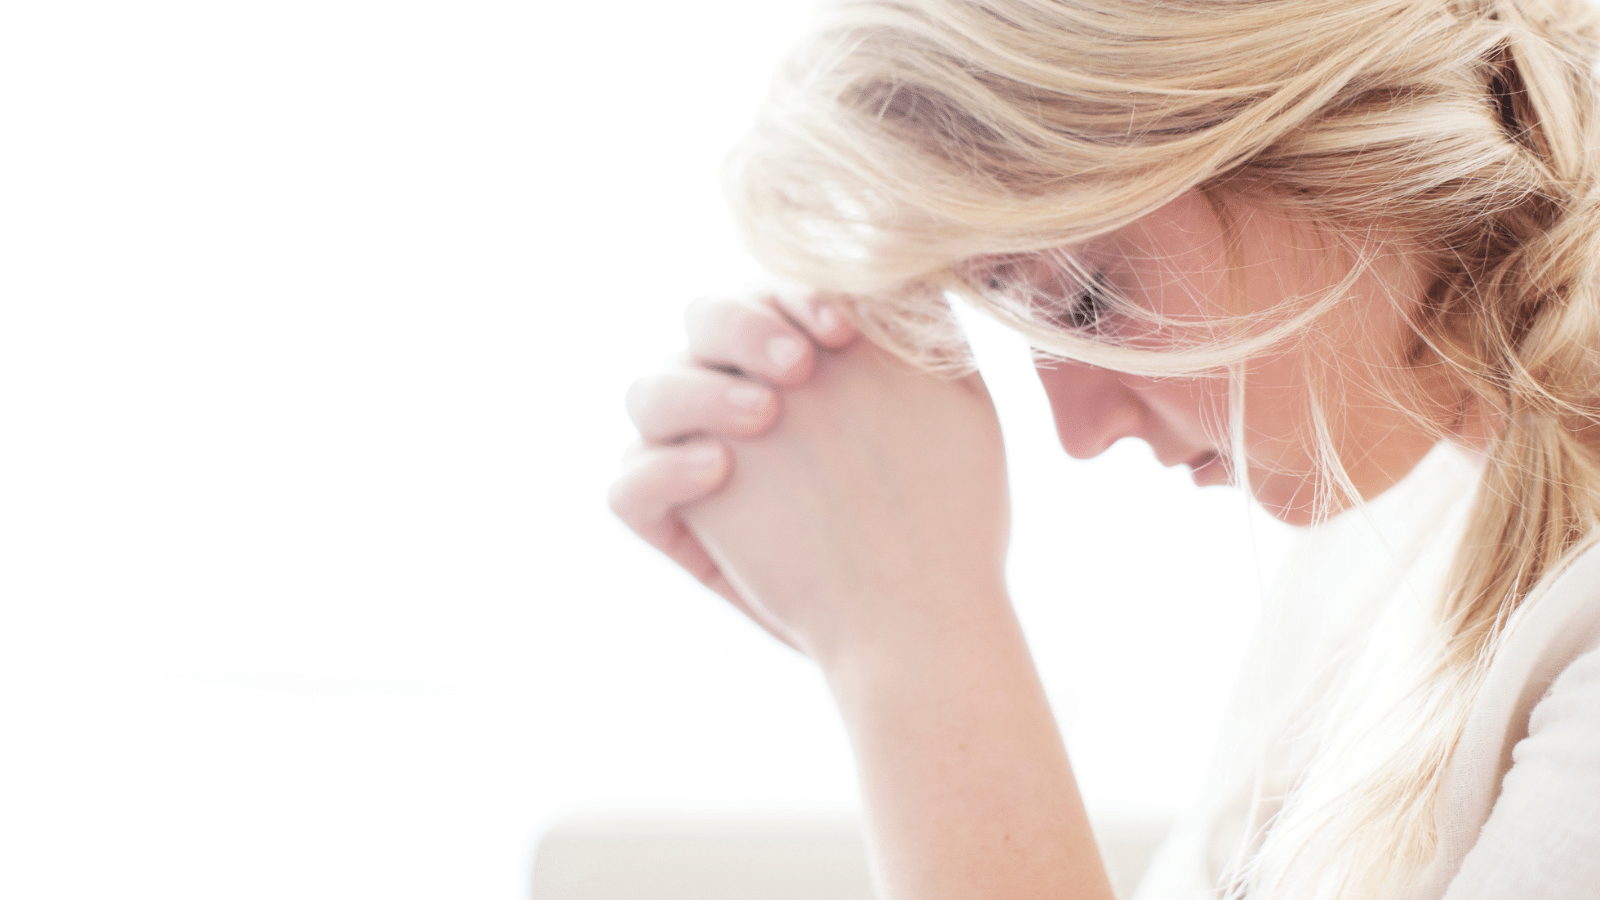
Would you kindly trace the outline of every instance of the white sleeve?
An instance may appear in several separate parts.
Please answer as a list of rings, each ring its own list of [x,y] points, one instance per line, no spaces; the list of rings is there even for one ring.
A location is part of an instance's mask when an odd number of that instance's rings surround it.
[[[1444,900],[1501,900],[1508,897],[1530,900],[1590,900],[1600,895],[1600,653],[1597,649],[1569,664],[1530,714],[1528,736],[1516,744],[1495,805],[1444,896]]]

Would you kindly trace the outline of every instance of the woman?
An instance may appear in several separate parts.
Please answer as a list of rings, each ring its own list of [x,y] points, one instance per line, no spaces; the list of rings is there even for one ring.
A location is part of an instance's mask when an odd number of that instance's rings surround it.
[[[1561,898],[1600,894],[1600,653],[1600,551],[1590,551],[1600,510],[1600,174],[1594,19],[1579,0],[845,0],[781,73],[765,116],[735,162],[734,201],[763,260],[814,292],[755,304],[705,304],[690,312],[690,360],[639,382],[629,403],[644,440],[613,490],[613,507],[634,529],[824,670],[855,744],[879,875],[887,897],[1110,896],[1072,773],[1005,594],[1006,500],[1002,452],[992,409],[967,362],[943,297],[954,292],[1024,334],[1036,348],[1063,447],[1085,458],[1130,435],[1205,484],[1235,482],[1286,522],[1316,524],[1387,493],[1442,442],[1465,454],[1471,489],[1418,525],[1450,545],[1423,607],[1409,601],[1430,552],[1402,555],[1414,571],[1380,585],[1351,630],[1315,629],[1292,648],[1266,648],[1297,663],[1252,714],[1266,733],[1219,782],[1215,801],[1175,838],[1142,896]],[[1336,570],[1382,570],[1389,561],[1350,548]]]

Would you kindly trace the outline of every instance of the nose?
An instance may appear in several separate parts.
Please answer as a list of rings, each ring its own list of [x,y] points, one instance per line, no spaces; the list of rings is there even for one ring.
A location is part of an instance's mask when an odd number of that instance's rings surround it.
[[[1060,443],[1068,454],[1079,459],[1094,458],[1120,439],[1138,434],[1145,415],[1145,406],[1122,380],[1120,373],[1079,362],[1060,361],[1037,365],[1036,371],[1050,401]]]

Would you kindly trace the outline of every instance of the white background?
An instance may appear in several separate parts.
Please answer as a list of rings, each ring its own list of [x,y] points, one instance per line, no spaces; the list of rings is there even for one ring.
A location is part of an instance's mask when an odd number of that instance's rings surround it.
[[[572,810],[844,810],[855,802],[847,747],[817,675],[631,538],[606,512],[602,496],[630,430],[619,401],[628,382],[677,348],[681,306],[698,294],[736,289],[756,277],[723,210],[715,167],[748,122],[776,57],[807,17],[796,0],[581,4],[456,2],[0,4],[0,897],[521,898],[540,830]],[[1061,455],[1023,348],[987,328],[976,338],[1008,432],[1016,497],[1012,584],[1092,807],[1113,812],[1173,810],[1196,792],[1225,692],[1257,610],[1256,556],[1270,565],[1286,536],[1229,489],[1197,490],[1129,443],[1088,464]]]

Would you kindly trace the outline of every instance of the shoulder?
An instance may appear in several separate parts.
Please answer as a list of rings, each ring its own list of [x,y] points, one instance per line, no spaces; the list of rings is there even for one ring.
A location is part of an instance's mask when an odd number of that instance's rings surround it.
[[[1463,736],[1458,754],[1467,757],[1462,761],[1479,769],[1484,788],[1498,783],[1512,764],[1515,746],[1529,735],[1537,719],[1548,715],[1549,708],[1539,712],[1559,685],[1571,685],[1582,679],[1593,663],[1575,667],[1578,660],[1593,655],[1600,642],[1600,539],[1595,536],[1576,550],[1567,563],[1530,596],[1490,667]]]
[[[1600,881],[1600,542],[1592,540],[1532,597],[1491,667],[1450,766],[1439,800],[1440,855],[1453,875],[1446,898],[1521,896],[1544,898],[1586,897]]]
[[[1490,670],[1481,704],[1513,703],[1509,711],[1515,719],[1531,722],[1537,707],[1561,684],[1581,680],[1589,665],[1577,666],[1579,659],[1593,656],[1600,643],[1600,535],[1592,535],[1526,604]]]
[[[1526,660],[1527,677],[1516,697],[1518,713],[1525,711],[1526,728],[1521,741],[1509,750],[1514,767],[1528,754],[1527,740],[1557,730],[1583,729],[1594,736],[1594,742],[1600,749],[1600,650],[1600,537],[1595,538],[1554,578],[1548,588],[1527,611],[1525,622],[1519,622],[1503,650],[1512,661]]]

